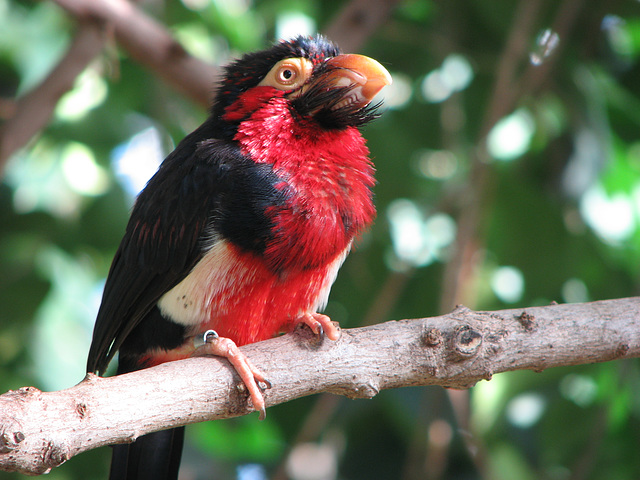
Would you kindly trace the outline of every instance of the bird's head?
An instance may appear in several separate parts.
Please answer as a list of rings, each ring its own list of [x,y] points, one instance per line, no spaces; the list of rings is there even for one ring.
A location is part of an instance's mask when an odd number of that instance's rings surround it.
[[[381,64],[366,56],[351,54],[341,54],[337,46],[321,36],[301,37],[281,42],[266,50],[247,54],[226,67],[226,71],[212,108],[212,118],[223,121],[231,130],[266,102],[275,97],[286,99],[293,115],[299,118],[313,119],[326,129],[337,129],[361,125],[376,117],[376,105],[371,105],[373,98],[386,85],[391,84],[391,76]]]

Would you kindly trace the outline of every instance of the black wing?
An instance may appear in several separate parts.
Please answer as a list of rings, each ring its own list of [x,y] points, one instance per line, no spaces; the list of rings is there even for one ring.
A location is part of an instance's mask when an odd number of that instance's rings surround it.
[[[216,235],[232,241],[243,249],[262,252],[271,231],[271,222],[265,214],[266,209],[285,202],[283,190],[274,188],[280,182],[269,166],[256,164],[242,155],[235,144],[219,140],[206,140],[201,128],[189,136],[170,154],[139,196],[133,210],[123,238],[114,258],[105,286],[88,357],[87,372],[102,372],[130,333],[151,311],[162,296],[187,276],[204,254],[207,243]]]

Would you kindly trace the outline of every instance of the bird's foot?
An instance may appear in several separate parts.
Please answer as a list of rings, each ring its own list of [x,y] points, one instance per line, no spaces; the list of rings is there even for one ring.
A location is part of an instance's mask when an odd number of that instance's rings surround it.
[[[227,358],[241,378],[248,391],[255,410],[260,412],[260,420],[266,419],[266,410],[264,398],[259,383],[263,383],[267,388],[271,388],[271,383],[261,371],[251,363],[247,357],[231,339],[219,336],[214,330],[208,330],[203,337],[204,343],[196,348],[191,356],[200,356],[213,355]]]
[[[303,323],[309,326],[313,332],[317,335],[325,334],[330,340],[337,341],[340,337],[340,329],[337,322],[334,322],[326,315],[318,313],[303,313],[298,319],[298,323]]]

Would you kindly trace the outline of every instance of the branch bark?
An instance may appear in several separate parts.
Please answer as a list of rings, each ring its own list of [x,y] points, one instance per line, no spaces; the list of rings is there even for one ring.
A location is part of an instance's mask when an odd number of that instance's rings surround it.
[[[154,71],[169,84],[206,108],[210,103],[214,89],[213,88],[219,68],[190,55],[177,40],[172,37],[167,28],[142,11],[128,0],[53,0],[60,6],[81,22],[100,21],[110,26],[119,45],[123,47],[134,60]]]
[[[363,328],[344,330],[340,339],[333,342],[316,337],[305,329],[274,339],[243,347],[244,352],[270,377],[274,387],[264,393],[269,406],[315,393],[328,392],[354,398],[373,398],[380,390],[407,386],[436,385],[451,388],[469,388],[482,379],[489,380],[495,373],[526,369],[540,371],[552,367],[592,363],[640,356],[640,297],[580,304],[547,306],[479,313],[460,306],[448,315],[423,319],[395,321]],[[64,391],[46,393],[29,386],[0,395],[0,469],[31,474],[45,473],[78,453],[109,444],[129,442],[146,433],[186,424],[243,415],[251,411],[245,392],[238,388],[239,379],[226,360],[215,358],[192,358],[116,377],[102,378],[90,375],[77,385]]]
[[[48,123],[58,102],[62,96],[72,88],[76,79],[93,59],[101,52],[104,44],[104,35],[103,28],[96,23],[88,22],[80,26],[73,41],[65,55],[44,81],[17,101],[15,108],[15,114],[0,127],[0,178],[8,160],[12,154],[24,145]]]
[[[112,32],[118,42],[134,60],[154,71],[170,85],[204,107],[208,107],[213,94],[216,76],[220,73],[219,68],[190,55],[171,35],[166,28],[127,0],[53,0],[62,8],[79,21],[79,28],[73,42],[64,57],[49,75],[34,89],[18,100],[14,116],[7,120],[0,130],[0,173],[11,155],[25,144],[47,124],[56,105],[62,95],[71,89],[76,78],[103,49],[105,41],[104,31]]]

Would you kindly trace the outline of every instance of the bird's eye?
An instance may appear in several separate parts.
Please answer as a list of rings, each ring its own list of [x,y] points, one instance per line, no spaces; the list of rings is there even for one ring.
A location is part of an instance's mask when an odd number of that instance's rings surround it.
[[[258,85],[263,86],[269,86],[291,94],[291,92],[298,91],[312,75],[313,71],[313,65],[311,61],[305,58],[286,58],[275,64]]]
[[[283,65],[278,71],[276,77],[278,83],[285,85],[291,85],[296,81],[298,74],[294,66],[287,65]]]

